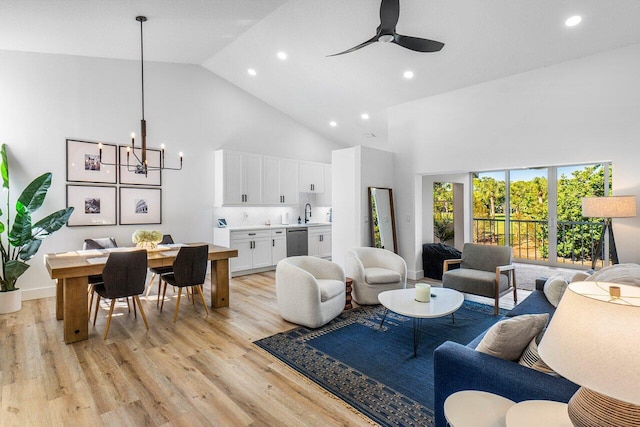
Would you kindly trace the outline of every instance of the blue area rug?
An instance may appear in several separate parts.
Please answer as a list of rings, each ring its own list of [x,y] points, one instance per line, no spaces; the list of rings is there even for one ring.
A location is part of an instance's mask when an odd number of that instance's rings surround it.
[[[423,320],[417,357],[413,358],[413,319],[393,313],[389,311],[382,329],[378,329],[385,309],[381,306],[363,307],[344,312],[330,323],[318,329],[298,328],[259,340],[254,343],[358,410],[381,425],[433,425],[433,352],[436,347],[448,340],[466,344],[497,321],[501,316],[492,316],[494,307],[467,301],[455,314],[455,323],[450,315],[442,318]]]

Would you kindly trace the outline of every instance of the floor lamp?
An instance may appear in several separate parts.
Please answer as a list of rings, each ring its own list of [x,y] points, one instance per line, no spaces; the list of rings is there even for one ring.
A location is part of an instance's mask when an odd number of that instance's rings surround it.
[[[601,236],[592,260],[591,268],[595,269],[597,260],[602,256],[605,237],[608,231],[609,241],[609,254],[610,258],[614,264],[618,264],[618,258],[613,231],[611,223],[611,218],[628,218],[636,216],[636,200],[635,196],[611,196],[607,197],[590,197],[582,198],[582,216],[586,218],[604,218],[604,224]]]

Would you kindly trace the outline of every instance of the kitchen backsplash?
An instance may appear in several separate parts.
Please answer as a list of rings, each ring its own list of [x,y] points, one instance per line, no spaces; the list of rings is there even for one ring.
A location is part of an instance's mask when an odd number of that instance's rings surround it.
[[[222,207],[214,208],[214,219],[213,224],[217,227],[217,220],[221,218],[225,218],[227,222],[228,226],[240,226],[263,225],[268,222],[272,225],[276,225],[281,224],[282,216],[288,214],[290,224],[296,224],[299,216],[304,223],[304,208],[307,202],[312,206],[312,216],[309,222],[329,222],[330,218],[330,207],[319,207],[315,205],[315,194],[301,194],[300,203],[299,208],[291,207]]]

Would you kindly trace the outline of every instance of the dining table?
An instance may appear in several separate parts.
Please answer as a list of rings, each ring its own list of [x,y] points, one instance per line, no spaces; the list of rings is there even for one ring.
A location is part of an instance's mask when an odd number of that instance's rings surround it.
[[[109,253],[115,251],[130,251],[139,249],[135,247],[120,248],[109,249],[81,250],[46,254],[43,260],[51,278],[56,281],[56,320],[63,320],[64,340],[67,344],[88,339],[88,277],[102,274]],[[211,308],[229,307],[229,259],[238,256],[237,250],[202,242],[181,244],[159,245],[155,248],[147,250],[148,268],[171,266],[175,260],[181,246],[193,246],[208,245],[208,258],[210,262],[211,276]]]

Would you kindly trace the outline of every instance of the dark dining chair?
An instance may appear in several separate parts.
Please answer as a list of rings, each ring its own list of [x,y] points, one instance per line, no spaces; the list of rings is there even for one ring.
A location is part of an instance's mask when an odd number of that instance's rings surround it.
[[[118,247],[115,238],[111,237],[106,238],[90,239],[85,239],[83,243],[83,250],[109,249]],[[101,275],[93,275],[88,277],[89,308],[88,310],[90,314],[91,313],[94,295],[93,285],[97,283],[101,283],[103,280]],[[128,298],[127,303],[128,305]]]
[[[94,284],[94,291],[98,294],[93,323],[95,325],[101,297],[111,299],[110,309],[104,335],[104,339],[106,340],[109,330],[116,299],[123,298],[133,297],[134,305],[134,315],[137,319],[136,304],[140,310],[142,316],[147,330],[149,329],[148,323],[142,306],[140,302],[139,295],[144,293],[145,287],[147,268],[147,250],[134,250],[136,251],[118,252],[110,253],[106,263],[102,274],[103,282]]]
[[[153,283],[156,277],[173,272],[173,266],[163,266],[159,267],[148,268],[152,275],[147,288],[145,296],[148,297],[150,292],[152,288]],[[162,241],[158,244],[163,245],[170,244],[174,244],[174,240],[170,234],[166,234],[162,236]],[[159,278],[159,285],[157,299],[157,305],[159,304],[161,291],[161,282]]]
[[[160,276],[160,282],[164,281],[163,295],[160,310],[162,311],[167,284],[178,287],[178,296],[174,316],[174,323],[177,319],[182,290],[183,287],[191,287],[194,301],[197,290],[208,317],[208,310],[202,289],[205,279],[207,266],[208,252],[208,245],[200,246],[184,246],[180,248],[173,265],[173,272]]]

